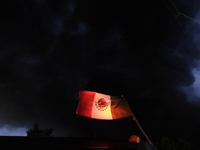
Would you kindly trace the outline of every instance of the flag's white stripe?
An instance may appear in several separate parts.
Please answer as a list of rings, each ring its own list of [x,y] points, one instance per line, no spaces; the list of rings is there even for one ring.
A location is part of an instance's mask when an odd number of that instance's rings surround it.
[[[95,93],[95,95],[93,103],[91,117],[94,118],[99,119],[103,119],[112,120],[113,118],[112,119],[111,108],[111,104],[110,95],[101,94],[99,93]],[[109,105],[107,107],[104,111],[99,110],[96,106],[95,103],[96,102],[101,98],[104,98]]]

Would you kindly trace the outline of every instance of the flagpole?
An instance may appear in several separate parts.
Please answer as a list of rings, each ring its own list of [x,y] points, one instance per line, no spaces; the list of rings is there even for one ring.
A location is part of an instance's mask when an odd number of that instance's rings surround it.
[[[142,128],[137,119],[130,108],[130,106],[129,108],[131,111],[133,116],[133,120],[136,121],[137,124],[139,128],[142,132],[151,146],[153,146],[155,149],[156,150],[156,148],[147,135]],[[124,96],[122,94],[121,97],[125,100]],[[127,104],[129,107],[128,103],[125,101]]]
[[[156,150],[156,148],[147,135],[142,128],[138,121],[134,115],[133,113],[133,120],[135,120],[138,126],[146,138],[150,145],[152,145],[155,149]]]

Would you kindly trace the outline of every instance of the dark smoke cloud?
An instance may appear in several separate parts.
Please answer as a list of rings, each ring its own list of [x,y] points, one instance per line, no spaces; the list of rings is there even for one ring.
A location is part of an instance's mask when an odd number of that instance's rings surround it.
[[[2,121],[16,126],[9,130],[13,132],[13,129],[20,128],[26,129],[31,127],[34,122],[38,122],[43,128],[53,127],[55,131],[54,134],[60,136],[68,136],[71,132],[73,136],[85,135],[91,130],[86,127],[84,131],[80,131],[76,134],[76,127],[85,120],[79,116],[76,116],[75,112],[78,101],[78,90],[90,90],[113,95],[124,95],[133,111],[146,131],[152,136],[155,141],[164,136],[182,137],[195,138],[194,133],[199,132],[197,128],[200,122],[198,118],[198,104],[191,102],[191,96],[198,103],[198,76],[199,68],[198,61],[199,57],[198,48],[198,26],[182,16],[178,17],[183,26],[179,25],[173,15],[162,2],[152,1],[142,2],[120,1],[110,2],[94,1],[90,0],[83,2],[82,0],[68,1],[35,1],[20,1],[11,3],[7,2],[1,5],[1,11],[0,16],[2,20],[0,42],[1,46],[0,57],[0,89],[1,113],[0,117]],[[187,2],[175,1],[179,9],[198,19],[197,9],[190,9],[198,2],[194,1],[189,6]],[[195,123],[195,128],[191,126]]]
[[[199,5],[199,1],[192,1],[192,3],[184,2],[185,3],[179,2],[177,2],[177,3],[179,7],[180,11],[184,11],[183,13],[188,16],[192,18],[190,19],[182,16],[180,16],[180,22],[182,23],[185,34],[185,36],[188,40],[187,41],[189,42],[185,43],[184,44],[183,39],[180,45],[179,43],[179,49],[186,51],[191,54],[193,53],[193,55],[184,55],[178,54],[188,62],[188,67],[190,70],[190,71],[194,78],[194,82],[191,84],[187,86],[181,86],[180,89],[183,92],[187,94],[187,101],[198,104],[200,101],[198,92],[200,88],[198,84],[199,80],[199,56],[200,52],[199,39],[199,34],[200,25],[196,22],[192,20],[193,18],[194,19],[197,21],[199,21],[198,17],[199,15],[199,10],[197,6]],[[188,5],[187,9],[186,10],[186,5]]]
[[[63,62],[66,57],[59,62],[52,57],[57,54],[55,47],[57,46],[57,41],[63,33],[73,36],[70,32],[72,27],[70,24],[66,29],[66,20],[69,20],[73,12],[73,3],[68,1],[63,1],[47,3],[45,1],[38,3],[38,1],[20,1],[9,4],[8,2],[1,5],[2,9],[1,18],[3,21],[1,27],[1,59],[0,63],[1,73],[0,78],[1,76],[1,120],[5,122],[9,125],[12,121],[17,127],[26,125],[30,127],[35,122],[46,124],[51,121],[54,125],[58,117],[68,113],[62,110],[66,108],[66,103],[62,100],[70,99],[74,99],[73,97],[76,93],[79,79],[82,78],[79,72],[75,70],[68,65],[63,69]],[[74,25],[78,23],[71,21]],[[62,101],[55,101],[59,98]],[[61,95],[57,98],[56,94]],[[73,29],[74,32],[79,29]],[[78,81],[70,80],[72,78]],[[66,87],[66,85],[70,85],[70,87]]]

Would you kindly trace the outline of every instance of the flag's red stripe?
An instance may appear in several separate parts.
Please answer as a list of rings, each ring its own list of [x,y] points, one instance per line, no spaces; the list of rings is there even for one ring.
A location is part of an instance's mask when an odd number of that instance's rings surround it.
[[[76,111],[76,114],[82,115],[86,117],[90,117],[91,119],[91,115],[93,103],[95,95],[96,92],[88,91],[80,91],[79,94],[79,103],[78,107]]]
[[[128,117],[132,116],[132,113],[128,105],[124,99],[122,99],[119,104],[118,106],[117,105],[117,101],[113,100],[111,100],[111,111],[113,119],[118,119],[126,117]],[[115,108],[116,106],[117,106],[117,108]]]

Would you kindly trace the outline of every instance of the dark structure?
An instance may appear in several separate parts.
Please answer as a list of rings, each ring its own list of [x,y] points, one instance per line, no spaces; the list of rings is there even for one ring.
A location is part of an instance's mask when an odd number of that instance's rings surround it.
[[[120,141],[112,141],[100,139],[82,138],[77,138],[57,137],[11,137],[7,136],[3,137],[4,136],[0,137],[0,145],[4,148],[11,150],[21,149],[32,150],[40,149],[44,150],[48,149],[65,150],[67,149],[90,148],[96,149],[101,148],[110,148],[115,149],[119,148],[137,150],[154,150],[150,148],[147,149],[143,147],[145,147],[143,143],[140,144],[128,142]]]

